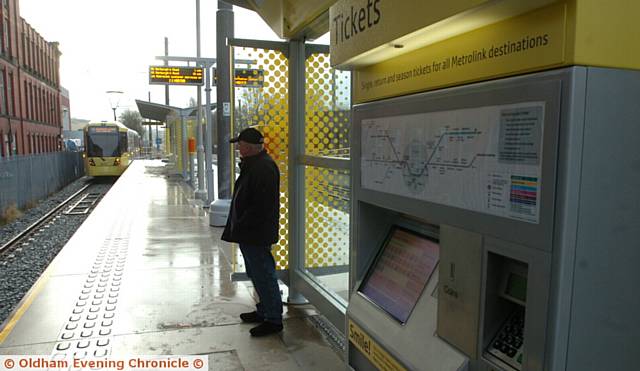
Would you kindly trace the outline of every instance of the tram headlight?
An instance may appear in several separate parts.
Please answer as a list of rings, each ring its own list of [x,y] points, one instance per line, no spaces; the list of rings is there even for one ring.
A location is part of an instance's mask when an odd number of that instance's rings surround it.
[[[120,158],[115,158],[114,162],[114,166],[118,166],[120,163]]]

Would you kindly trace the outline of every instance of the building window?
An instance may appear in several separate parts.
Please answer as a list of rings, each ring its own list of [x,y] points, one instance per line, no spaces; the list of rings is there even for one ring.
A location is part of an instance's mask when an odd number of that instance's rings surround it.
[[[34,121],[40,121],[40,117],[39,106],[40,102],[39,101],[39,90],[37,86],[34,86]]]
[[[6,104],[5,83],[5,71],[3,68],[0,72],[0,114],[5,115],[6,113]]]
[[[53,106],[52,97],[50,93],[47,94],[48,102],[48,115],[49,123],[53,124]]]
[[[28,57],[29,62],[29,66],[31,70],[34,70],[34,44],[33,39],[30,39],[29,42],[29,49],[28,47],[29,55],[29,59]]]
[[[47,91],[43,90],[43,101],[44,121],[48,123],[50,123],[49,116],[49,106],[48,95]]]
[[[13,155],[17,155],[18,154],[17,141],[17,134],[15,133],[14,132],[11,145],[12,147],[12,153]]]
[[[9,36],[8,18],[3,18],[3,46],[2,48],[3,52],[7,52],[8,53],[10,51]]]
[[[30,82],[29,85],[29,90],[27,90],[27,94],[30,95],[26,98],[29,103],[29,114],[28,112],[29,118],[32,122],[33,120],[33,87]]]
[[[4,53],[5,51],[4,36],[5,32],[4,30],[4,26],[2,27],[0,27],[0,44],[1,42],[0,49],[0,53]],[[3,18],[2,18],[3,20],[5,19]]]
[[[25,46],[24,51],[25,57],[24,62],[27,68],[29,68],[29,51],[30,39],[30,35],[27,26],[25,26]]]
[[[31,120],[34,121],[35,121],[35,104],[33,86],[30,82],[29,84],[29,88],[30,102],[30,108]]]
[[[22,54],[22,59],[21,57],[22,62],[26,64],[26,54],[25,43],[25,39],[26,37],[24,32],[22,32],[21,36]]]
[[[38,88],[38,106],[39,120],[40,122],[44,122],[44,99],[43,92],[41,88]]]
[[[8,100],[7,105],[8,109],[8,113],[10,116],[14,116],[14,106],[13,85],[13,80],[14,82],[13,74],[11,71],[8,76],[9,76],[7,87],[7,96]]]
[[[28,84],[26,80],[24,82],[24,100],[26,115],[27,117],[25,118],[29,119],[29,101],[28,88]]]

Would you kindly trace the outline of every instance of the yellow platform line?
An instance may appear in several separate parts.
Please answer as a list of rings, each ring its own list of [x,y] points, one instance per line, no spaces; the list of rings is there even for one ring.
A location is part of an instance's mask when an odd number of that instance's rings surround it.
[[[51,264],[31,288],[24,297],[19,307],[13,312],[13,316],[7,321],[5,326],[0,330],[0,344],[2,344],[12,331],[13,329],[38,295],[46,283],[48,281],[53,264]]]

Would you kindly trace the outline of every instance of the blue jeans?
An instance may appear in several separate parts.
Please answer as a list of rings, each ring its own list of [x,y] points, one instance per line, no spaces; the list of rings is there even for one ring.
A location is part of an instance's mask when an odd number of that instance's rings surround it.
[[[282,313],[283,307],[275,269],[276,265],[273,257],[271,253],[271,245],[259,245],[239,244],[245,262],[246,272],[252,282],[260,301],[256,306],[258,314],[263,317],[266,321],[278,324],[282,324]]]

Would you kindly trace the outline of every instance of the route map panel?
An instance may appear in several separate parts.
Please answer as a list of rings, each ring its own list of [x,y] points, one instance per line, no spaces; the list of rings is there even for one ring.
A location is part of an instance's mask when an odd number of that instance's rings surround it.
[[[539,222],[544,102],[528,102],[516,104],[424,113],[362,120],[361,184],[363,188],[412,198],[537,224]]]

